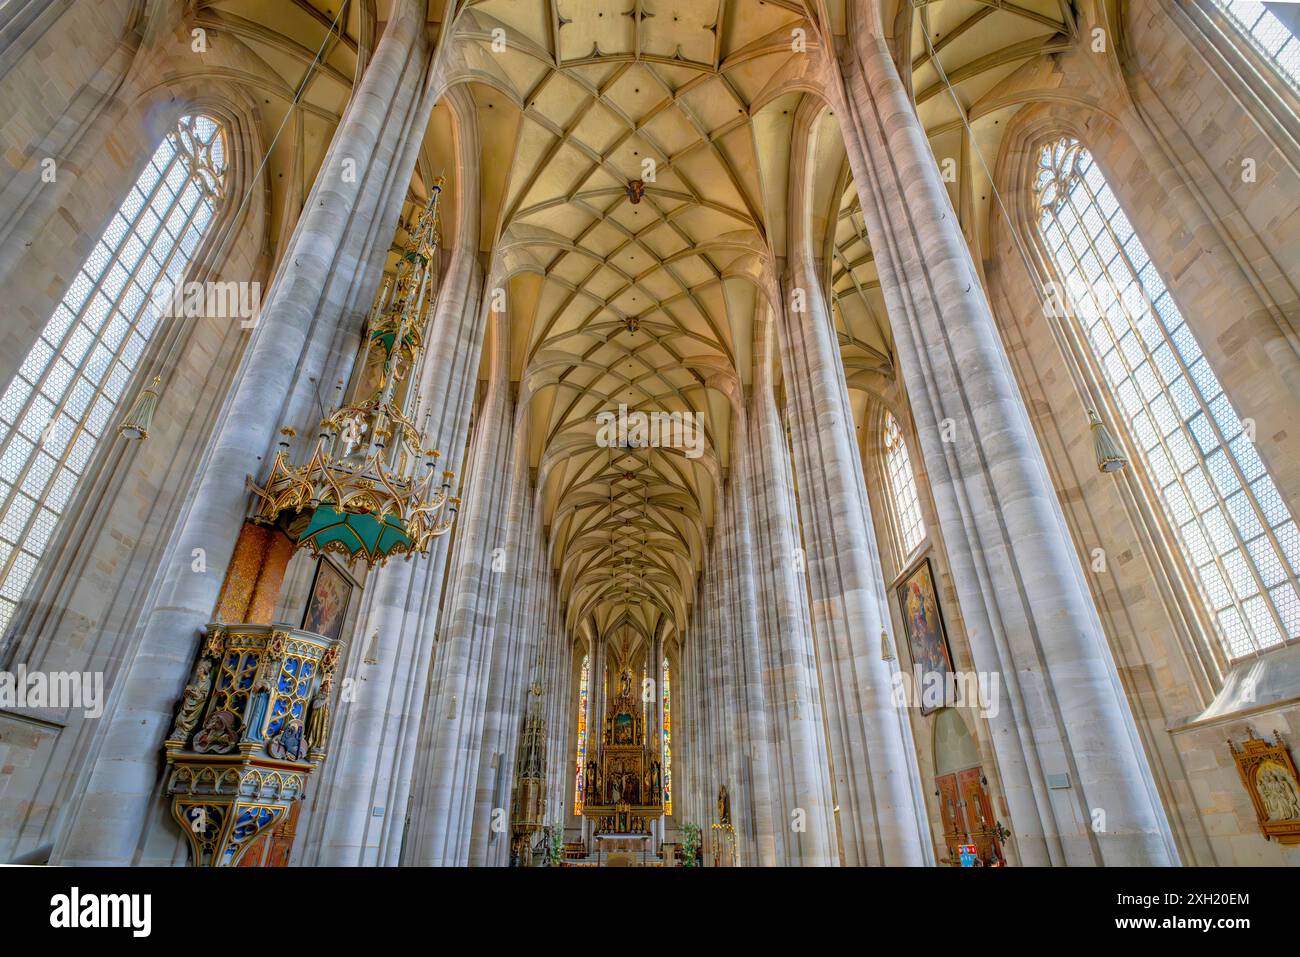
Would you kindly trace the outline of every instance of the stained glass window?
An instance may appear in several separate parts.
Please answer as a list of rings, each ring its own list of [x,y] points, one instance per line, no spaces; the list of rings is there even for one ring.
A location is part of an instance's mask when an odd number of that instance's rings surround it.
[[[585,801],[585,769],[587,749],[587,712],[589,685],[589,656],[584,656],[581,668],[579,682],[575,789],[574,812],[575,816],[580,815]]]
[[[96,447],[135,373],[140,359],[206,231],[221,198],[226,165],[224,137],[218,122],[201,115],[183,117],[162,141],[122,203],[0,399],[0,632],[7,626]]]
[[[1077,140],[1064,138],[1041,151],[1036,182],[1041,234],[1065,284],[1058,301],[1082,328],[1121,411],[1120,417],[1141,457],[1215,624],[1227,657],[1233,660],[1300,635],[1300,530],[1253,445],[1253,431],[1239,417],[1099,168]]]
[[[917,488],[906,445],[897,422],[891,414],[886,411],[884,423],[884,457],[892,494],[895,525],[901,547],[900,562],[904,561],[924,538],[925,532],[920,510]]]
[[[1293,87],[1300,88],[1300,42],[1284,22],[1261,3],[1250,0],[1215,0],[1216,5],[1223,10],[1252,45],[1273,64],[1279,74]]]
[[[663,704],[662,740],[662,784],[665,814],[672,814],[671,753],[671,710],[670,669],[668,660],[665,656],[662,666],[663,676],[662,688]]]

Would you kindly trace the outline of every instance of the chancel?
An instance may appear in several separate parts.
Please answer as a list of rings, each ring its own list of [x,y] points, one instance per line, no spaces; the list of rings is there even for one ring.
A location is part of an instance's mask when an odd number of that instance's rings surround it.
[[[1300,39],[1288,4],[1187,0],[0,0],[0,862],[75,866],[930,867],[1300,866]]]

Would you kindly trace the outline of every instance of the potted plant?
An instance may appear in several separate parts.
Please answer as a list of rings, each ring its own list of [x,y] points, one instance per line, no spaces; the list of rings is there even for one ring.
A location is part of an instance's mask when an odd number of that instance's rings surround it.
[[[547,828],[549,832],[549,843],[546,861],[547,866],[557,867],[562,865],[564,851],[563,836],[563,827],[558,825]]]
[[[684,833],[683,850],[683,867],[694,867],[699,866],[697,856],[701,839],[699,826],[689,823],[685,823],[682,828]]]

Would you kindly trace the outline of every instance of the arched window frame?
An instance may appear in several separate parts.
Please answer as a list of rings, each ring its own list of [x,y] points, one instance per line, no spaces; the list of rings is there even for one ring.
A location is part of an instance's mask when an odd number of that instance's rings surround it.
[[[576,768],[574,798],[574,816],[580,816],[585,802],[585,767],[587,755],[587,715],[589,694],[590,662],[590,655],[584,655],[578,674],[578,685],[577,706],[578,710],[575,753]]]
[[[104,447],[110,424],[140,389],[151,347],[175,288],[193,267],[226,209],[222,201],[229,187],[229,133],[224,122],[201,108],[180,114],[135,177],[13,377],[0,394],[0,631],[9,625],[75,495],[82,494],[92,457]]]
[[[1284,71],[1242,28],[1238,20],[1225,11],[1220,0],[1184,0],[1169,10],[1172,20],[1203,56],[1205,65],[1223,82],[1233,101],[1248,113],[1281,151],[1291,149],[1300,136],[1300,87],[1287,76]]]
[[[879,452],[881,468],[888,484],[889,496],[888,510],[890,514],[896,546],[897,567],[903,568],[926,540],[927,534],[916,477],[906,439],[900,424],[889,409],[883,409],[880,421],[880,439]]]
[[[1279,18],[1260,3],[1237,0],[1229,3],[1224,0],[1208,0],[1234,29],[1236,37],[1269,65],[1278,78],[1295,92],[1300,93],[1300,39]]]
[[[1179,371],[1171,377],[1175,385],[1181,380],[1190,386],[1197,382],[1190,371],[1193,366],[1202,369],[1197,375],[1212,392],[1208,401],[1197,384],[1192,392],[1198,410],[1184,414],[1173,397],[1167,399],[1178,420],[1177,430],[1183,433],[1198,466],[1210,475],[1206,461],[1221,451],[1237,477],[1238,485],[1226,495],[1216,488],[1212,476],[1209,483],[1215,507],[1221,509],[1234,547],[1214,553],[1213,560],[1232,599],[1231,605],[1218,605],[1211,599],[1200,569],[1211,563],[1195,561],[1193,550],[1186,543],[1183,530],[1190,522],[1177,520],[1161,490],[1170,484],[1159,481],[1139,444],[1137,434],[1129,432],[1125,406],[1104,363],[1110,348],[1099,353],[1092,337],[1093,323],[1082,323],[1076,302],[1070,308],[1053,311],[1055,320],[1070,319],[1073,330],[1066,340],[1077,344],[1077,358],[1087,368],[1094,384],[1107,392],[1118,414],[1113,417],[1123,423],[1121,439],[1139,454],[1131,456],[1156,508],[1157,520],[1163,522],[1163,531],[1158,535],[1174,544],[1172,552],[1182,562],[1178,577],[1189,583],[1188,593],[1199,598],[1206,623],[1213,629],[1218,640],[1217,659],[1228,664],[1257,652],[1280,646],[1295,637],[1294,629],[1286,626],[1294,621],[1294,614],[1285,615],[1270,596],[1263,600],[1283,639],[1279,642],[1259,647],[1243,648],[1240,642],[1234,645],[1218,618],[1220,611],[1235,607],[1244,622],[1248,618],[1243,606],[1255,598],[1288,584],[1300,594],[1296,573],[1299,569],[1294,561],[1288,570],[1288,553],[1279,547],[1275,531],[1293,521],[1279,495],[1268,511],[1274,515],[1279,508],[1285,516],[1277,521],[1268,521],[1252,490],[1248,498],[1263,527],[1263,535],[1243,535],[1226,502],[1240,491],[1268,477],[1267,470],[1250,445],[1248,453],[1240,453],[1231,446],[1248,437],[1238,432],[1226,437],[1208,406],[1224,403],[1235,418],[1230,398],[1224,394],[1196,338],[1164,283],[1158,267],[1146,255],[1140,236],[1130,222],[1104,171],[1093,162],[1085,175],[1094,169],[1113,199],[1113,207],[1107,211],[1103,205],[1098,209],[1109,240],[1106,257],[1097,252],[1091,238],[1084,256],[1095,255],[1099,263],[1105,257],[1107,267],[1121,256],[1143,292],[1136,301],[1137,307],[1146,310],[1139,319],[1133,319],[1134,299],[1131,288],[1117,289],[1112,273],[1103,269],[1094,288],[1105,286],[1113,299],[1126,305],[1125,319],[1130,325],[1114,338],[1121,341],[1129,330],[1133,332],[1161,385],[1161,391],[1143,399],[1143,410],[1160,395],[1168,397],[1170,387],[1153,356],[1166,343]],[[1033,173],[1030,178],[1031,198],[1029,232],[1040,252],[1048,274],[1064,289],[1066,282],[1054,253],[1054,245],[1041,227],[1039,197],[1046,188],[1041,160],[1045,146],[1058,150],[1063,142],[1076,140],[1070,133],[1038,138],[1037,146],[1030,151]],[[1255,583],[1257,592],[1240,600],[1230,585],[1231,577],[1222,567],[1222,560],[1237,549],[1253,558],[1246,566]],[[1246,541],[1254,542],[1265,537],[1279,557],[1285,577],[1266,586],[1257,567],[1254,552],[1246,549]],[[1202,413],[1218,441],[1207,456],[1201,449],[1187,424],[1196,419]],[[1184,487],[1191,466],[1178,465],[1175,470],[1179,486],[1193,506],[1193,520],[1199,522],[1211,510]],[[1184,336],[1189,337],[1197,350],[1189,362],[1175,344],[1175,334],[1181,342]],[[1122,242],[1110,225],[1120,221],[1133,232]],[[1120,363],[1130,370],[1141,365],[1141,358],[1130,364],[1128,355],[1115,348]],[[1252,455],[1254,464],[1249,467],[1252,477],[1247,479],[1238,454]],[[1131,257],[1139,248],[1145,261],[1140,270]],[[1176,432],[1160,436],[1159,448],[1166,450],[1165,439]],[[1177,319],[1168,329],[1164,323],[1171,316]],[[1207,543],[1214,541],[1207,530],[1204,534]],[[1101,311],[1094,302],[1092,313]],[[1072,249],[1068,239],[1063,249]],[[1172,452],[1169,459],[1178,464]]]
[[[661,668],[662,680],[663,716],[661,733],[662,737],[662,789],[664,805],[664,814],[672,815],[671,729],[671,679],[669,658],[664,656]]]

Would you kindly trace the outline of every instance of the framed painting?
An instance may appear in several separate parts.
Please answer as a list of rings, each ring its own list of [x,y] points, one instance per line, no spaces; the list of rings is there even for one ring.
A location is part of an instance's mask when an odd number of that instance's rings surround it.
[[[1251,799],[1261,832],[1266,839],[1275,839],[1286,846],[1300,844],[1300,779],[1289,751],[1278,732],[1274,731],[1274,741],[1255,737],[1253,730],[1240,750],[1230,737],[1227,741],[1242,781]]]
[[[898,598],[913,670],[919,671],[921,680],[936,672],[947,687],[947,676],[952,672],[952,661],[948,645],[945,626],[934,583],[930,559],[926,556],[898,585]],[[922,697],[921,715],[938,710],[935,706],[927,707]]]
[[[353,589],[352,580],[323,555],[318,562],[302,624],[303,630],[331,638],[337,639],[341,633]]]

